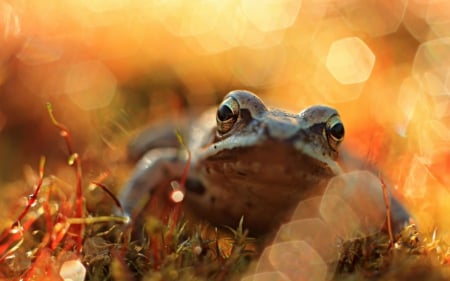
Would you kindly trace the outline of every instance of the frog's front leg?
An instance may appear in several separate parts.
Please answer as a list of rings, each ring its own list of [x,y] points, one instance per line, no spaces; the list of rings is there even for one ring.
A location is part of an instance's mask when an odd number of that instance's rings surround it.
[[[140,159],[135,168],[132,175],[121,191],[118,198],[122,204],[125,214],[129,215],[133,214],[135,208],[140,204],[142,200],[146,198],[153,193],[156,188],[162,184],[171,180],[180,179],[183,174],[185,166],[185,162],[180,159],[178,148],[157,148],[149,151]]]

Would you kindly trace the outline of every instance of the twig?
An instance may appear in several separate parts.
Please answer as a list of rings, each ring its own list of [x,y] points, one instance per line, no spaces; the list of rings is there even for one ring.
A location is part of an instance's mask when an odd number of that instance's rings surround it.
[[[388,232],[390,240],[390,247],[391,249],[394,245],[394,238],[392,229],[391,214],[391,208],[390,201],[386,185],[380,173],[379,174],[379,178],[381,183],[384,199],[386,208],[387,224]]]
[[[83,201],[84,201],[82,185],[82,171],[80,158],[78,154],[74,152],[71,139],[69,130],[62,124],[57,121],[53,114],[53,109],[51,104],[47,102],[47,109],[52,122],[56,127],[60,129],[60,134],[65,140],[66,144],[69,154],[69,165],[75,167],[76,175],[76,212],[75,216],[78,218],[84,218],[83,207]],[[75,226],[78,233],[77,242],[78,247],[77,250],[77,254],[80,255],[81,253],[83,243],[84,225]]]

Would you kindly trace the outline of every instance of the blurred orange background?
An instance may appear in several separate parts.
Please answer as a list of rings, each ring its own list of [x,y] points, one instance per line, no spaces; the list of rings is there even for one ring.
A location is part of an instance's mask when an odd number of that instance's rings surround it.
[[[384,172],[389,178],[393,189],[412,211],[422,230],[444,232],[449,229],[450,143],[450,4],[441,0],[334,0],[225,0],[186,1],[110,0],[0,1],[0,184],[23,178],[23,167],[28,164],[36,168],[40,155],[47,155],[47,173],[55,173],[66,160],[64,144],[48,117],[45,104],[51,102],[58,120],[70,128],[75,146],[85,160],[84,172],[89,177],[94,177],[123,155],[125,144],[130,132],[156,120],[178,116],[184,109],[203,108],[216,104],[226,92],[238,88],[249,89],[260,95],[270,105],[299,111],[306,106],[319,103],[332,105],[339,110],[346,125],[345,149],[350,149]]]

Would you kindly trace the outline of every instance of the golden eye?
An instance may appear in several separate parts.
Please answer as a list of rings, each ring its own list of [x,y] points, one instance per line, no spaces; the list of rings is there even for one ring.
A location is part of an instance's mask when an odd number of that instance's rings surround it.
[[[236,99],[232,97],[228,97],[221,103],[218,109],[216,117],[217,126],[217,130],[220,134],[224,134],[231,130],[231,129],[236,122],[238,118],[240,109],[239,104]]]
[[[327,121],[326,128],[326,133],[328,142],[332,149],[336,150],[338,146],[342,141],[344,137],[345,133],[344,125],[338,115],[334,115]]]

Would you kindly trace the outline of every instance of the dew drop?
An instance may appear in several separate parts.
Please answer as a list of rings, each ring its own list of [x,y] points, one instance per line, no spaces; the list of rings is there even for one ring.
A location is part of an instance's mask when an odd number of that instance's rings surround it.
[[[170,197],[173,202],[178,203],[182,202],[184,198],[184,193],[180,190],[176,190],[171,193]]]

